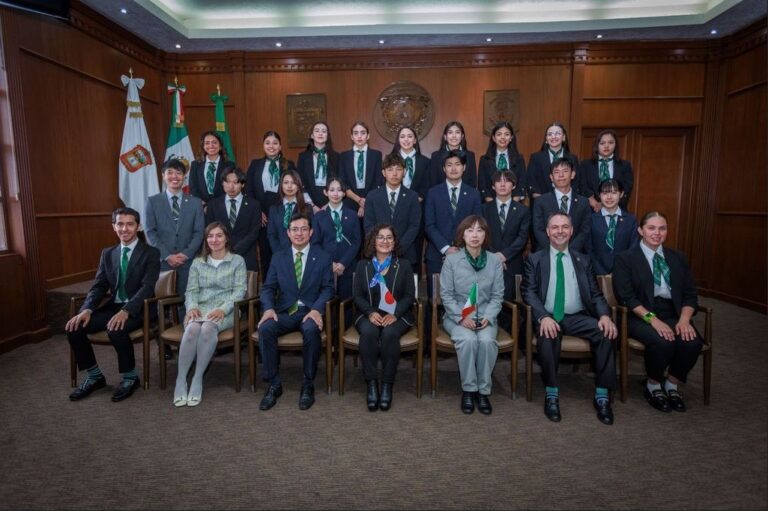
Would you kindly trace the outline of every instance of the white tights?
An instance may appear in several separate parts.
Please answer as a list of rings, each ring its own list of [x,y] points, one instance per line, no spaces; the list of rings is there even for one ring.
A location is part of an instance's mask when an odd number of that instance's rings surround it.
[[[204,373],[214,353],[218,343],[218,327],[215,323],[208,321],[203,322],[190,322],[185,328],[179,351],[178,372],[174,394],[174,398],[187,395],[187,376],[193,362],[197,359],[196,367],[188,393],[189,397],[202,397],[202,382]]]

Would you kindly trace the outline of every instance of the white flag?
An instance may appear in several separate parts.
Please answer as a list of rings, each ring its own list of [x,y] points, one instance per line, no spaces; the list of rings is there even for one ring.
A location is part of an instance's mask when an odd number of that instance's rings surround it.
[[[379,309],[389,314],[394,314],[396,307],[397,303],[392,294],[389,290],[383,278],[379,281],[380,293],[380,298],[378,306]]]
[[[144,85],[144,80],[139,78],[130,78],[122,74],[121,78],[123,85],[127,87],[127,110],[118,166],[119,174],[119,196],[126,207],[132,208],[139,212],[143,218],[146,198],[159,192],[157,169],[154,159],[141,108],[139,91]]]

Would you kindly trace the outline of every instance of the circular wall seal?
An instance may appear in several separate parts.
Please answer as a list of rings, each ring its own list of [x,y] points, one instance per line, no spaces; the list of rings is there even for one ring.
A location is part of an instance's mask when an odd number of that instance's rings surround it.
[[[429,132],[433,124],[435,110],[433,100],[427,91],[419,85],[409,81],[399,81],[391,84],[382,91],[376,101],[373,114],[374,124],[380,135],[390,143],[394,143],[398,132],[402,127],[407,126],[414,129],[419,140],[423,139]]]

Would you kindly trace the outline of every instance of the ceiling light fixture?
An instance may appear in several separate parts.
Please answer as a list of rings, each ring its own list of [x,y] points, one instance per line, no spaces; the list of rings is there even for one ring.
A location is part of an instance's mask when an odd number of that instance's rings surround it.
[[[717,35],[718,33],[717,29],[712,29],[710,32],[711,35]]]
[[[276,42],[275,45],[277,47],[282,47],[282,43],[280,42]]]
[[[121,10],[120,8],[120,12],[124,14],[128,14],[128,8],[127,10],[124,6]]]
[[[484,40],[487,42],[492,42],[493,40],[493,38],[489,37],[488,37]]]
[[[175,43],[175,48],[180,49],[181,49],[181,44],[177,43],[176,45]]]
[[[382,39],[377,42],[380,44],[384,44],[385,42],[386,41]]]
[[[601,34],[597,34],[596,37],[598,39],[602,39],[603,37],[603,35]]]

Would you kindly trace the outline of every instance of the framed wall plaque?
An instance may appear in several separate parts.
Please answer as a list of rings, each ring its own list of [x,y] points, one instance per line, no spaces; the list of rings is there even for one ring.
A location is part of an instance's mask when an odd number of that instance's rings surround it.
[[[291,94],[286,96],[288,136],[288,147],[306,147],[308,138],[313,126],[317,121],[326,121],[326,96],[322,93],[313,93],[311,94]]]
[[[490,135],[494,125],[501,121],[505,121],[511,124],[515,133],[519,132],[519,90],[497,90],[495,91],[484,91],[483,112],[483,130],[486,135]]]
[[[419,140],[423,139],[429,132],[433,125],[435,113],[435,105],[428,91],[418,84],[408,81],[399,81],[391,84],[382,91],[376,101],[373,114],[374,124],[380,135],[390,143],[394,143],[400,129],[405,126],[413,128]]]

